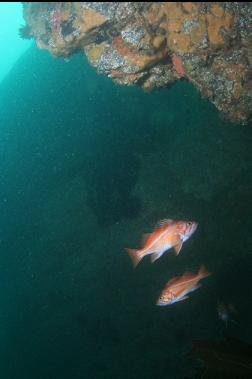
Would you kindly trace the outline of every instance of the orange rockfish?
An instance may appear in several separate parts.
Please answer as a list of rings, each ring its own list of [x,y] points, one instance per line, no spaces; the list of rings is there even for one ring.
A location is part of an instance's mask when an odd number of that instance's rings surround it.
[[[138,250],[126,249],[130,256],[132,260],[134,267],[136,267],[143,257],[147,255],[151,255],[151,261],[152,263],[162,256],[164,252],[172,248],[174,248],[177,255],[178,255],[182,247],[184,241],[186,241],[193,234],[196,229],[198,225],[196,222],[188,221],[178,221],[167,219],[161,221],[157,224],[153,233],[145,235],[143,242],[143,248]]]
[[[183,274],[180,278],[177,277],[172,279],[167,283],[160,296],[156,304],[156,305],[163,306],[170,305],[180,301],[182,301],[188,298],[187,294],[201,287],[201,285],[197,283],[202,279],[212,274],[205,269],[205,266],[201,266],[198,274],[188,273]]]

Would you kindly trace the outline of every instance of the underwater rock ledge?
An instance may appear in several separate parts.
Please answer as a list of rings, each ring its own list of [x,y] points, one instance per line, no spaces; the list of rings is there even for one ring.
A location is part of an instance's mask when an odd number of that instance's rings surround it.
[[[106,75],[119,84],[130,85],[138,85],[147,90],[164,87],[182,78],[188,80],[224,114],[231,121],[246,124],[252,115],[252,3],[247,2],[100,2],[24,2],[23,6],[26,25],[20,29],[20,34],[25,38],[35,38],[38,48],[47,50],[56,57],[68,57],[81,50],[87,57],[91,65],[95,67],[99,73]]]

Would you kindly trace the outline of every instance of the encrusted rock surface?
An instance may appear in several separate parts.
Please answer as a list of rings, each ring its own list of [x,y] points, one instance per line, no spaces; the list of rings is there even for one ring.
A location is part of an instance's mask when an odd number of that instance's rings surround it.
[[[192,83],[230,120],[244,124],[252,117],[252,3],[246,2],[130,2],[57,2],[41,3],[28,2],[24,4],[24,16],[27,25],[20,30],[23,37],[34,37],[39,48],[47,50],[55,56],[68,57],[76,51],[83,51],[91,64],[101,73],[106,75],[119,84],[132,85],[136,84],[147,90],[164,87],[182,78]]]

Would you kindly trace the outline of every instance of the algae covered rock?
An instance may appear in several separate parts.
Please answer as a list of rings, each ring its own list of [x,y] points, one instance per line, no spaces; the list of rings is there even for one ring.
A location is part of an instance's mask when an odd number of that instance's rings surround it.
[[[252,84],[252,4],[247,2],[105,2],[29,2],[23,3],[26,26],[22,28],[25,36],[34,37],[39,48],[47,50],[56,57],[68,57],[78,51],[83,52],[98,72],[111,78],[117,83],[127,85],[138,85],[147,90],[163,87],[181,79],[189,81],[227,117],[234,122],[245,123],[251,118]]]

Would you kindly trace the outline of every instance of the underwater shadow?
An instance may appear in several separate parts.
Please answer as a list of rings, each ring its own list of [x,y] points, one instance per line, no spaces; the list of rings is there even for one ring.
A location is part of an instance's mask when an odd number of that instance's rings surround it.
[[[136,218],[141,209],[141,203],[140,199],[133,195],[132,191],[137,181],[140,165],[139,160],[135,155],[125,151],[113,151],[106,148],[104,151],[100,150],[96,155],[96,159],[89,164],[89,168],[86,172],[85,178],[87,187],[87,204],[95,215],[98,223],[102,227],[110,226],[126,218]]]

